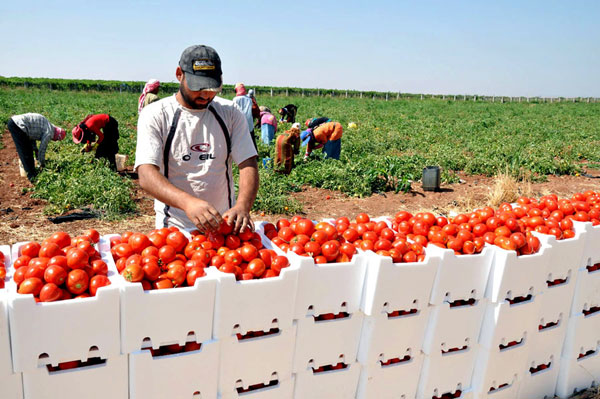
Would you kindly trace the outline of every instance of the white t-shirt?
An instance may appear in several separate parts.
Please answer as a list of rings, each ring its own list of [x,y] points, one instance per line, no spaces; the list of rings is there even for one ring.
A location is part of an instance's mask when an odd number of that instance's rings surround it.
[[[208,202],[222,213],[230,208],[227,189],[228,175],[232,206],[235,202],[234,183],[231,169],[232,161],[238,164],[257,155],[243,114],[228,100],[216,96],[211,105],[223,120],[229,131],[231,139],[231,157],[227,159],[227,146],[225,136],[217,120],[210,110],[194,110],[180,106],[174,95],[143,107],[138,119],[135,170],[142,164],[150,164],[158,166],[164,175],[163,152],[176,109],[180,107],[181,113],[170,149],[168,164],[168,180],[175,186],[191,194]],[[183,210],[170,206],[167,224],[190,230],[195,227]],[[155,199],[156,223],[157,228],[164,226],[166,205]]]
[[[250,132],[254,130],[254,126],[252,112],[252,104],[253,106],[252,99],[247,95],[243,95],[241,96],[237,96],[233,98],[233,102],[235,106],[236,106],[241,110],[245,117],[247,121]]]

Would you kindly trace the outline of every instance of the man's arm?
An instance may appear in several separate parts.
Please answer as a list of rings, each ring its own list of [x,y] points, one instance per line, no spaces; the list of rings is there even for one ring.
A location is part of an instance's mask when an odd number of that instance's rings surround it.
[[[142,164],[137,167],[140,185],[145,191],[160,201],[166,204],[183,210],[191,221],[195,224],[200,231],[210,231],[218,229],[223,219],[219,212],[209,203],[193,196],[171,184],[160,172],[157,166],[150,164]],[[241,168],[240,171],[240,193],[242,188],[241,177]]]
[[[239,171],[239,190],[236,204],[230,209],[224,213],[223,217],[226,218],[229,224],[234,223],[234,233],[246,231],[246,228],[254,229],[250,216],[250,212],[257,195],[259,184],[259,177],[258,172],[257,157],[254,156],[242,162],[238,165]]]

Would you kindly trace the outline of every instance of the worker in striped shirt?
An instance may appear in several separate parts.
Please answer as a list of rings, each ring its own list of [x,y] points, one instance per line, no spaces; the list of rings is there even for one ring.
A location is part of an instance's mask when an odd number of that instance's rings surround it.
[[[20,161],[29,181],[33,181],[38,172],[35,165],[34,154],[38,161],[40,168],[45,166],[45,155],[48,145],[51,140],[58,141],[64,139],[66,134],[65,130],[52,124],[43,115],[35,113],[25,113],[27,114],[15,115],[10,118],[7,125],[9,131],[15,144]],[[37,141],[40,141],[39,150],[37,147]]]
[[[275,171],[284,174],[289,174],[294,166],[294,156],[299,153],[300,141],[300,123],[294,123],[291,128],[277,137],[276,142],[276,148]]]

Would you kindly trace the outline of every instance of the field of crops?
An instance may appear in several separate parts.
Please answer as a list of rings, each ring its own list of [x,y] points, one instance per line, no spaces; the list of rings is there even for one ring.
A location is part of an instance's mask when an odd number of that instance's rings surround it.
[[[300,190],[303,185],[326,188],[355,196],[368,196],[375,192],[409,190],[412,181],[420,180],[423,166],[440,165],[443,169],[442,180],[448,182],[457,181],[456,171],[477,174],[493,175],[506,170],[515,175],[531,174],[536,179],[548,174],[582,174],[584,165],[600,165],[600,103],[502,103],[408,99],[384,101],[363,98],[259,96],[258,103],[274,110],[289,103],[297,104],[300,122],[312,116],[327,116],[342,123],[357,122],[358,129],[346,129],[342,142],[341,161],[322,160],[318,150],[316,159],[299,163],[288,177],[273,174],[271,169],[261,167],[261,187],[254,209],[270,213],[294,213],[300,211],[300,205],[289,198],[289,192]],[[40,174],[34,189],[34,195],[49,201],[48,213],[60,213],[68,209],[90,205],[103,212],[106,217],[120,217],[136,210],[130,195],[132,183],[129,179],[110,172],[106,164],[94,160],[91,154],[80,155],[78,146],[68,140],[50,144],[47,168]],[[120,153],[128,155],[132,164],[135,150],[138,94],[126,92],[62,91],[33,88],[0,88],[0,119],[4,122],[14,113],[41,112],[54,124],[70,129],[88,113],[109,113],[119,121],[120,139]],[[274,158],[274,148],[260,145],[259,154],[261,158]],[[280,123],[279,131],[290,127]],[[9,134],[4,126],[1,133]]]

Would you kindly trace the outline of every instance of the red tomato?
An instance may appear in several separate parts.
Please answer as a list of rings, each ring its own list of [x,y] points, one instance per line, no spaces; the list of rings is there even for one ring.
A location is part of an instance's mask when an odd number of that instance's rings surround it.
[[[198,267],[192,267],[187,273],[186,279],[188,287],[189,286],[194,286],[196,279],[197,279],[206,275],[204,268]]]
[[[60,247],[56,243],[52,242],[45,243],[47,244],[42,245],[39,251],[39,255],[40,257],[44,257],[51,258],[55,256],[63,255],[63,253]]]
[[[159,259],[163,266],[173,261],[176,257],[177,252],[173,246],[167,244],[163,246],[159,249],[158,254]]]
[[[275,272],[280,273],[281,269],[282,269],[289,266],[289,262],[287,258],[287,257],[279,255],[277,256],[276,256],[272,259],[271,270],[272,268]]]
[[[40,244],[36,242],[29,242],[21,247],[19,250],[19,255],[25,255],[31,257],[29,258],[34,258],[39,256],[39,252],[41,248]]]
[[[241,249],[240,253],[244,261],[249,262],[254,259],[258,257],[259,253],[258,249],[253,245],[251,244],[244,244],[241,248]]]
[[[63,248],[70,245],[71,241],[71,238],[68,233],[60,231],[55,233],[50,236],[49,241],[56,243],[60,248]]]
[[[171,233],[166,237],[166,244],[172,246],[175,250],[178,253],[182,252],[186,245],[187,245],[188,241],[187,237],[181,232],[179,231],[175,231]]]
[[[304,219],[299,220],[296,225],[296,233],[299,234],[303,234],[310,237],[315,230],[315,228],[313,222],[309,219],[304,218]]]
[[[262,260],[262,259],[257,258],[252,260],[248,263],[246,270],[246,271],[253,274],[255,278],[256,277],[259,277],[264,273],[266,268],[265,264]]]
[[[34,296],[38,296],[44,284],[42,280],[36,277],[24,279],[21,283],[18,288],[18,294],[33,294]]]
[[[237,251],[233,250],[230,250],[225,253],[224,258],[226,264],[229,264],[235,266],[239,266],[242,262],[243,258],[242,257]]]
[[[145,278],[151,282],[157,280],[161,272],[157,262],[148,262],[142,266],[142,269],[144,277]]]
[[[73,294],[78,295],[83,293],[88,288],[89,282],[89,276],[84,270],[80,269],[74,269],[68,273],[66,285],[68,290]]]
[[[78,248],[74,248],[69,251],[67,255],[67,266],[72,269],[81,269],[85,267],[88,263],[89,259],[89,255],[82,250]]]
[[[89,289],[91,296],[95,296],[99,288],[110,285],[111,283],[107,276],[101,275],[97,275],[93,277],[92,277],[89,283]]]
[[[173,288],[173,284],[172,284],[171,280],[167,279],[162,279],[155,281],[153,284],[154,288],[159,289],[166,289]]]
[[[167,273],[167,278],[170,279],[174,287],[182,285],[186,280],[186,276],[187,272],[184,265],[178,263],[171,265]]]
[[[46,283],[41,289],[39,295],[41,302],[49,302],[56,301],[62,299],[62,291],[56,284],[52,283]]]
[[[133,250],[129,244],[125,243],[120,243],[111,248],[111,252],[114,258],[118,259],[122,257],[126,258],[130,256],[134,253]]]
[[[328,261],[331,261],[335,259],[339,254],[340,246],[339,242],[334,240],[330,240],[323,244],[321,248],[321,251]]]
[[[57,285],[62,285],[65,281],[67,277],[67,270],[61,266],[55,265],[50,265],[45,271],[43,276],[45,281],[48,283],[53,283]]]

